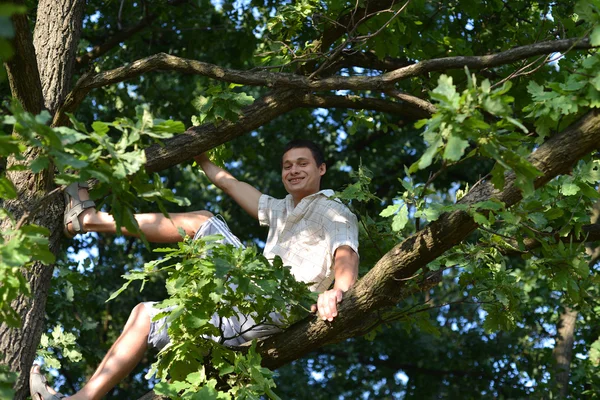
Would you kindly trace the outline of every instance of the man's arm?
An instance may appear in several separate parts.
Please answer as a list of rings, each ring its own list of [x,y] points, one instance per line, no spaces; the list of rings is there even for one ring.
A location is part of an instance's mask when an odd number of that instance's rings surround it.
[[[341,302],[343,297],[343,293],[350,289],[357,279],[358,275],[358,270],[359,258],[356,252],[349,246],[345,245],[337,248],[334,257],[334,267],[335,279],[333,289],[328,290],[320,294],[318,300],[317,307],[318,315],[325,320],[332,321],[337,315],[337,304]]]
[[[212,163],[204,153],[194,158],[200,166],[210,181],[231,197],[249,214],[256,219],[258,219],[258,207],[260,198],[262,193],[252,186],[244,182],[238,180],[228,172]]]

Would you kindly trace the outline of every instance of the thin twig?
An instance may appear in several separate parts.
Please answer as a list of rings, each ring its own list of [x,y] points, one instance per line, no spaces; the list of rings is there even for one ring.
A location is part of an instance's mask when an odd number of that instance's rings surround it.
[[[401,12],[407,7],[411,0],[407,0],[407,1],[398,11],[394,13],[390,19],[385,23],[375,32],[374,33],[362,36],[359,36],[354,39],[357,41],[361,40],[366,40],[370,38],[374,37],[383,31],[394,19],[398,17]],[[376,15],[383,12],[388,12],[388,10],[383,10],[374,14]]]
[[[379,254],[380,258],[383,257],[384,254],[379,247],[377,243],[371,235],[364,221],[365,220],[361,218],[361,222],[364,228],[367,235],[375,247]]]
[[[354,19],[357,8],[356,7],[352,15],[352,29],[348,32],[349,38],[332,50],[329,56],[327,56],[325,61],[320,65],[318,69],[309,76],[309,79],[312,79],[320,73],[324,69],[330,65],[338,58],[340,54],[349,44],[366,41],[366,40],[374,37],[380,33],[407,7],[411,0],[407,0],[405,4],[397,11],[395,13],[391,8],[384,10],[380,10],[370,14],[365,14],[358,22],[354,22]],[[385,12],[393,12],[393,16],[374,33],[367,35],[353,37],[354,33],[361,23],[372,17]],[[358,8],[358,1],[356,6]]]
[[[496,232],[490,229],[480,226],[479,225],[479,229],[492,234],[495,235],[508,239],[513,240],[511,241],[516,241],[516,239],[512,237],[502,234]]]

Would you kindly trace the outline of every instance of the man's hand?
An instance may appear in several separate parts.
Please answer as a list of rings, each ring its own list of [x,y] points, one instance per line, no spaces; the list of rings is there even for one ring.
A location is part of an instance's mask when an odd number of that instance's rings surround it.
[[[333,318],[337,316],[337,304],[341,302],[343,297],[343,292],[341,289],[337,289],[333,288],[335,289],[328,290],[320,294],[318,298],[318,302],[316,305],[312,305],[311,312],[317,312],[319,317],[320,317],[324,320],[333,321]]]
[[[336,249],[334,256],[335,284],[333,288],[324,292],[319,295],[317,304],[311,306],[311,312],[316,313],[324,320],[331,321],[337,316],[337,305],[342,301],[343,293],[351,288],[357,279],[358,273],[358,255],[349,245],[342,245]]]

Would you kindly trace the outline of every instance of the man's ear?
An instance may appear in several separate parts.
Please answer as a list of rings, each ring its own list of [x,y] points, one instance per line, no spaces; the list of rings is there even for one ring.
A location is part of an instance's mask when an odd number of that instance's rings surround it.
[[[326,172],[326,165],[327,164],[323,163],[319,166],[319,172],[320,176],[323,176]]]

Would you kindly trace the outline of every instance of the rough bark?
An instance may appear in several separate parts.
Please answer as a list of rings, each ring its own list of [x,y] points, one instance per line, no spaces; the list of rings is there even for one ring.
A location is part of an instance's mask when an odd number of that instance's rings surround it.
[[[37,262],[23,272],[30,286],[31,292],[31,297],[21,296],[10,305],[19,315],[21,319],[21,327],[13,330],[4,324],[0,325],[0,355],[4,356],[2,362],[9,366],[11,370],[20,373],[19,378],[15,386],[16,394],[14,398],[20,400],[28,397],[28,372],[32,365],[45,322],[44,313],[54,265],[47,266]],[[29,172],[8,172],[7,176],[15,185],[19,194],[18,200],[5,202],[4,206],[17,218],[46,196],[49,191],[53,189],[53,178],[47,174],[40,174],[36,175]],[[47,203],[42,213],[38,213],[30,222],[49,229],[51,233],[49,240],[49,249],[57,256],[61,250],[62,226],[61,228],[63,208],[61,196],[53,196]],[[30,162],[37,157],[37,152],[31,151],[25,155],[25,162]],[[11,159],[8,163],[8,167],[16,164],[15,160]]]
[[[42,89],[39,72],[36,63],[34,47],[32,43],[32,37],[29,27],[29,21],[26,14],[19,14],[12,17],[15,30],[15,36],[12,43],[15,53],[13,57],[5,64],[12,95],[26,110],[38,114],[43,108],[43,100]]]
[[[58,2],[54,0],[42,0],[38,2],[36,26],[35,26],[33,43],[36,49],[37,63],[40,75],[45,102],[45,107],[53,114],[64,99],[72,86],[73,72],[75,64],[75,57],[81,34],[83,13],[85,6],[85,0],[63,0]]]
[[[12,43],[15,53],[11,60],[5,63],[11,90],[13,96],[28,112],[39,113],[43,107],[43,98],[41,86],[28,19],[26,15],[16,15],[12,17],[15,30],[15,37]],[[30,303],[26,297],[19,298],[13,305],[22,319],[22,326],[29,328],[20,330],[10,329],[5,325],[0,325],[0,362],[9,366],[12,371],[19,372],[26,370],[33,360],[41,332],[46,296],[42,296],[41,302],[37,302],[35,298]],[[46,290],[51,276],[46,273],[48,269],[40,265],[34,265],[30,272],[42,275],[41,288],[35,284],[31,286],[32,291]],[[16,179],[15,184],[20,193],[25,192],[26,197],[36,193],[28,189],[37,186],[35,181],[28,181],[27,177],[19,178],[9,174],[9,178]],[[17,398],[24,398],[23,394],[26,387],[26,374],[20,374],[16,384],[17,392]],[[23,202],[14,202],[10,205],[7,201],[4,206],[17,216],[22,213]],[[0,228],[4,229],[9,221],[1,221]],[[9,168],[15,160],[11,159],[6,162]]]
[[[12,93],[29,113],[39,113],[43,106],[52,111],[63,101],[70,88],[75,54],[80,33],[85,0],[73,0],[58,2],[43,0],[38,4],[38,17],[33,41],[26,17],[15,17],[15,57],[8,63],[8,73]],[[8,365],[11,370],[20,373],[15,388],[15,399],[20,400],[28,397],[28,382],[29,370],[33,362],[44,324],[44,312],[54,266],[45,266],[39,263],[35,263],[23,272],[31,288],[31,297],[21,296],[11,304],[21,318],[20,329],[12,329],[0,324],[0,352],[3,356],[2,362]],[[45,197],[54,187],[51,169],[36,175],[26,171],[15,171],[6,173],[15,185],[19,195],[17,200],[4,202],[4,207],[17,219]],[[45,227],[50,230],[49,249],[57,256],[61,250],[63,205],[61,196],[53,196],[46,200],[43,213],[37,213],[29,222]],[[28,163],[37,157],[36,151],[29,148],[22,161],[8,160],[7,167],[20,163]],[[3,226],[9,222],[4,219]]]

